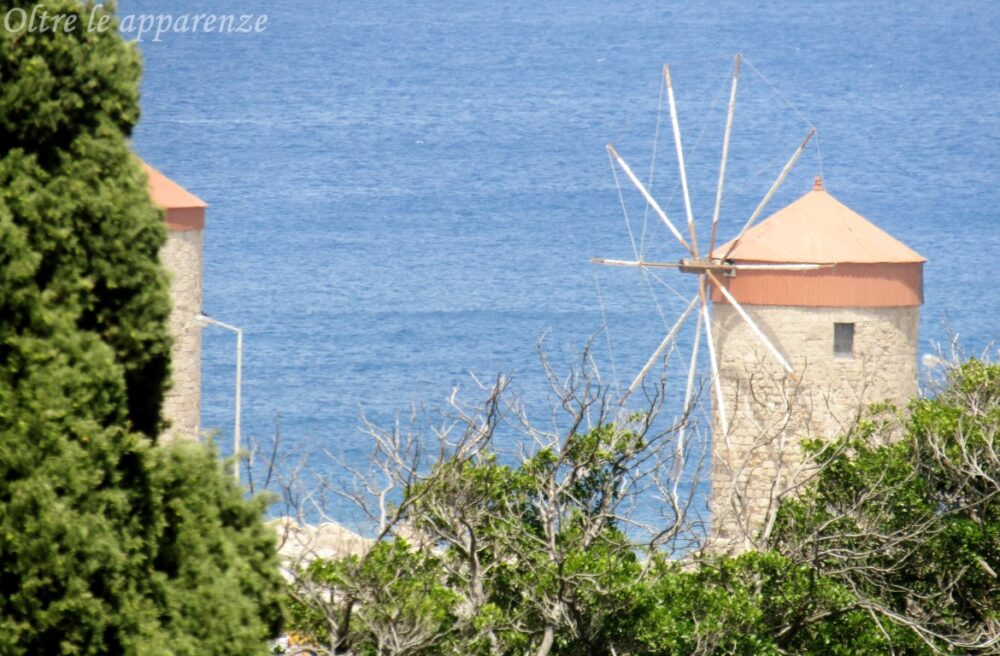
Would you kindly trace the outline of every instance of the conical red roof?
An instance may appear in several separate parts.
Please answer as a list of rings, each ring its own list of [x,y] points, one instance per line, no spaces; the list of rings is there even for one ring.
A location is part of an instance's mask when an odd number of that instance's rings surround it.
[[[734,249],[726,256],[733,241],[716,248],[712,256],[744,261],[788,263],[921,263],[926,259],[837,200],[823,188],[821,180],[817,179],[813,190],[748,230]]]
[[[148,191],[153,203],[165,211],[165,223],[170,231],[204,230],[206,203],[142,160],[139,160],[147,176]]]
[[[188,208],[204,208],[208,205],[199,198],[185,189],[144,161],[140,161],[147,175],[150,196],[155,204],[165,210]]]

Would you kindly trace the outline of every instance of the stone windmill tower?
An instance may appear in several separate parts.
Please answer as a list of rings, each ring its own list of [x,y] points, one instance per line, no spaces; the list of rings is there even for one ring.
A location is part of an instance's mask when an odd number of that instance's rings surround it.
[[[156,206],[164,209],[168,240],[161,252],[161,259],[171,276],[172,309],[169,321],[172,339],[172,385],[164,401],[164,416],[169,423],[166,435],[171,439],[181,437],[197,439],[199,435],[200,409],[201,325],[197,319],[202,307],[202,283],[204,250],[205,202],[195,196],[154,168],[142,162],[147,177],[150,196]]]
[[[737,55],[734,65],[710,235],[700,243],[688,188],[679,121],[669,67],[663,69],[687,227],[678,227],[620,155],[609,145],[609,155],[686,253],[678,262],[650,262],[637,253],[634,260],[595,259],[594,263],[647,269],[672,269],[697,276],[697,291],[624,395],[632,394],[676,339],[690,315],[696,316],[683,408],[685,418],[693,411],[700,344],[707,346],[710,368],[713,414],[711,483],[712,543],[716,549],[746,549],[768,528],[775,500],[794,491],[809,471],[802,462],[801,439],[808,437],[833,437],[841,433],[868,404],[886,401],[902,404],[916,392],[917,344],[924,258],[836,200],[817,177],[812,191],[760,223],[756,223],[805,150],[816,129],[810,129],[734,239],[717,248],[716,242],[742,57]],[[683,462],[686,422],[682,422],[677,437],[677,463]],[[682,464],[675,472],[674,496]]]
[[[774,499],[793,490],[804,477],[799,440],[805,437],[834,437],[842,433],[866,406],[883,400],[902,406],[917,392],[917,347],[924,258],[834,198],[817,178],[813,190],[746,232],[738,243],[721,245],[714,254],[732,264],[805,262],[824,266],[811,270],[741,270],[717,278],[795,369],[788,374],[767,354],[720,287],[712,290],[715,345],[725,409],[729,412],[728,432],[723,434],[717,415],[713,432],[712,501],[713,534],[717,543],[746,548],[767,524]]]

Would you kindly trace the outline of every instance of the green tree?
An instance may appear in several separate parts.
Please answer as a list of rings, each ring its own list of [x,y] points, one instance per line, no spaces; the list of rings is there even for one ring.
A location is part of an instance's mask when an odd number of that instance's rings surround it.
[[[774,548],[820,575],[830,578],[853,592],[840,608],[861,608],[886,625],[898,625],[932,649],[962,653],[1000,653],[1000,455],[995,444],[1000,425],[1000,365],[971,360],[948,369],[942,389],[934,397],[913,400],[902,428],[903,438],[895,440],[898,425],[887,408],[860,422],[849,435],[830,443],[813,446],[819,459],[826,462],[814,485],[799,499],[786,502],[779,511]]]
[[[331,561],[304,552],[290,590],[293,631],[311,638],[311,647],[321,654],[362,653],[405,655],[417,654],[606,655],[635,642],[630,625],[646,602],[651,561],[642,562],[639,547],[626,534],[637,499],[647,492],[670,496],[669,487],[658,487],[659,472],[674,470],[677,456],[674,425],[660,426],[654,419],[662,394],[654,394],[649,413],[625,414],[607,386],[601,385],[592,361],[584,354],[583,365],[564,378],[550,374],[561,415],[545,430],[533,427],[516,400],[505,396],[508,379],[500,377],[482,408],[467,407],[455,400],[447,416],[433,428],[429,444],[418,431],[370,429],[374,440],[371,476],[359,482],[356,502],[376,523],[374,546],[363,553]],[[677,543],[685,529],[685,501],[674,501],[663,525],[652,535],[646,547]],[[494,433],[500,424],[521,426],[534,446],[515,455],[498,452],[493,443]],[[285,498],[303,498],[292,490]],[[437,606],[420,602],[436,598]]]
[[[272,534],[261,524],[261,501],[250,503],[220,470],[215,453],[198,444],[154,447],[170,356],[165,320],[170,306],[157,252],[166,238],[159,213],[150,204],[142,172],[129,150],[128,135],[138,116],[139,54],[114,31],[96,32],[81,27],[92,8],[71,0],[40,4],[38,12],[78,16],[77,30],[0,32],[0,654],[262,654],[281,621],[279,577]],[[36,3],[3,1],[0,10],[31,13]]]
[[[170,308],[166,280],[157,258],[166,237],[161,215],[148,198],[144,177],[126,140],[138,118],[138,93],[141,68],[138,50],[124,43],[115,30],[86,30],[90,7],[66,0],[41,3],[4,0],[0,5],[3,15],[77,15],[77,27],[69,32],[28,30],[0,33],[0,203],[34,260],[29,273],[23,261],[17,283],[20,293],[38,295],[29,305],[57,306],[61,314],[80,332],[92,334],[111,347],[115,363],[124,372],[127,418],[133,428],[155,438],[159,424],[159,413],[169,374],[169,338],[165,323]],[[53,328],[39,312],[4,314],[4,332],[47,336]],[[106,416],[107,423],[119,423],[118,416]],[[24,21],[12,20],[16,28]]]
[[[942,389],[933,397],[913,400],[906,416],[889,407],[875,408],[844,437],[808,445],[821,469],[800,496],[781,503],[770,549],[728,558],[702,553],[677,561],[656,542],[639,544],[621,529],[636,522],[628,508],[643,479],[663,469],[662,456],[673,451],[672,432],[650,431],[652,413],[604,421],[602,388],[583,375],[558,397],[573,419],[563,435],[531,427],[522,414],[514,419],[533,439],[537,449],[514,458],[494,451],[491,438],[502,408],[499,387],[479,414],[461,408],[443,424],[463,427],[460,437],[439,429],[437,457],[421,468],[419,440],[396,431],[374,431],[377,471],[388,487],[369,487],[377,504],[396,497],[396,506],[384,506],[376,546],[364,554],[331,561],[320,559],[301,569],[291,588],[294,627],[312,638],[319,653],[430,653],[624,656],[739,655],[1000,654],[1000,458],[995,446],[1000,420],[1000,366],[973,360],[950,369]],[[404,625],[417,640],[406,649],[388,649],[384,637],[396,635]],[[668,515],[667,531],[683,537],[679,525],[698,519],[682,512]],[[395,621],[371,622],[366,606],[375,605]],[[655,487],[669,507],[672,485]],[[418,601],[448,599],[431,609]],[[583,431],[588,409],[597,421]],[[401,594],[378,597],[390,585]]]
[[[811,485],[798,497],[781,503],[770,550],[731,558],[706,558],[685,571],[668,564],[650,588],[650,605],[635,618],[643,654],[1000,654],[1000,460],[995,443],[1000,424],[1000,365],[971,360],[948,369],[942,388],[934,396],[913,400],[905,418],[892,407],[876,407],[845,436],[828,442],[816,441],[808,445],[821,467]]]

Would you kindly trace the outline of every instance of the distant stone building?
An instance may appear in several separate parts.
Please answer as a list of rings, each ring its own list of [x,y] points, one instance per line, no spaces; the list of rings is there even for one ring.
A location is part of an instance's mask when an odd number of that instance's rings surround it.
[[[810,471],[802,465],[800,440],[805,437],[835,437],[853,422],[861,409],[872,403],[886,401],[902,405],[917,392],[917,361],[919,310],[923,300],[922,272],[925,259],[835,199],[817,179],[813,190],[748,231],[726,258],[738,263],[809,263],[830,265],[816,270],[741,270],[719,279],[795,369],[786,374],[719,291],[713,290],[714,341],[718,357],[728,431],[723,430],[717,402],[714,412],[711,510],[713,544],[722,549],[740,550],[753,547],[758,535],[767,530],[777,498],[792,492]],[[730,243],[715,250],[717,258],[729,251]]]
[[[170,329],[173,340],[172,353],[172,386],[166,397],[163,412],[169,425],[165,432],[168,439],[185,438],[197,439],[199,435],[200,403],[201,326],[197,319],[202,307],[202,288],[205,214],[206,203],[187,191],[152,167],[142,162],[148,178],[150,196],[155,204],[164,209],[168,240],[161,253],[162,262],[171,275],[171,291],[173,306],[170,318]]]

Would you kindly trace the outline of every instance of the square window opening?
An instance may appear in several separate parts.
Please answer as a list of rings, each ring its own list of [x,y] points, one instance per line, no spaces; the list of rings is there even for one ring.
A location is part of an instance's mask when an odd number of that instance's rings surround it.
[[[854,331],[855,327],[855,323],[834,323],[834,355],[844,357],[851,357],[853,353]]]

